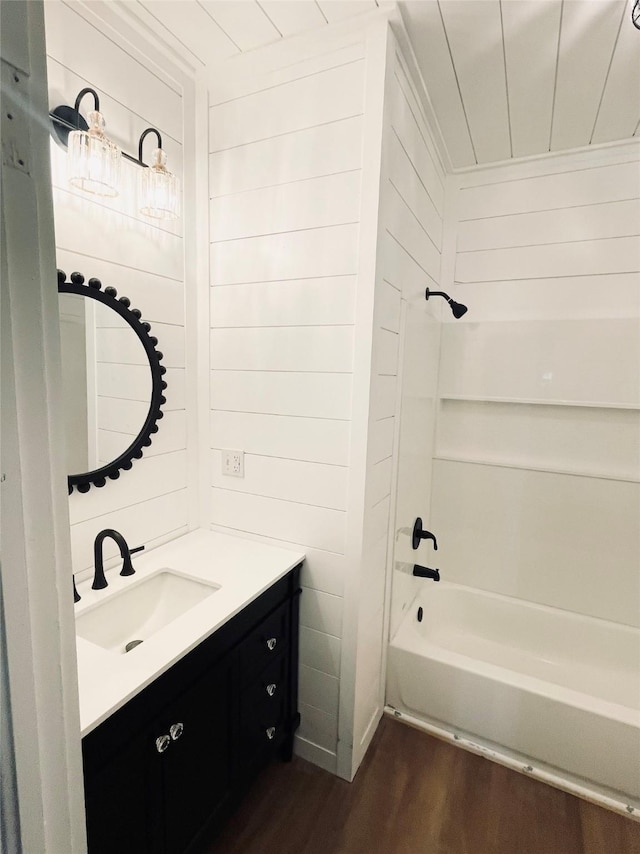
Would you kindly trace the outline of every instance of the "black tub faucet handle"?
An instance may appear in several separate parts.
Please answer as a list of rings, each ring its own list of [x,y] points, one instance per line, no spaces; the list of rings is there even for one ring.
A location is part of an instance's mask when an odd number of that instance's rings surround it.
[[[412,534],[412,547],[415,551],[419,547],[420,541],[424,539],[429,539],[433,541],[434,550],[438,549],[437,541],[435,535],[428,531],[423,530],[421,517],[418,517],[415,521]]]

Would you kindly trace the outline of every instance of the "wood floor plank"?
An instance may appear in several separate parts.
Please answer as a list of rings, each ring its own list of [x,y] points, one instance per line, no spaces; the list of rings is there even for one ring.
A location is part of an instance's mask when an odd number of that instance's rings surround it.
[[[579,809],[583,832],[584,846],[583,854],[602,854],[602,852],[623,852],[623,854],[640,854],[640,823],[622,819],[614,813],[604,810],[584,801],[579,801]]]
[[[640,822],[612,813],[389,718],[383,718],[370,748],[352,785],[294,756],[293,763],[273,765],[264,772],[216,842],[207,849],[206,854],[640,854]]]

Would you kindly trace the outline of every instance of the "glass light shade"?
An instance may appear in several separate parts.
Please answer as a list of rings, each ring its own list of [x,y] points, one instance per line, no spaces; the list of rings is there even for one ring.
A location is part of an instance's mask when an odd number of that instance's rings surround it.
[[[159,148],[153,151],[153,162],[149,167],[142,170],[141,183],[141,203],[140,210],[144,215],[158,219],[177,218],[180,214],[180,183],[178,178],[166,168],[167,154]]]
[[[105,123],[102,114],[95,110],[88,113],[89,125],[88,131],[78,130],[70,132],[68,138],[68,170],[69,180],[72,185],[87,192],[103,196],[117,196],[119,192],[119,181],[121,154],[119,147],[106,137],[104,131]]]

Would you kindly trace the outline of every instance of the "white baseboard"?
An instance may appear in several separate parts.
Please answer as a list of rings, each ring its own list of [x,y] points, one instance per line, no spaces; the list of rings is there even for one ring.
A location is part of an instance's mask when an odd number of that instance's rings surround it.
[[[316,765],[333,774],[337,774],[337,758],[336,753],[327,750],[314,743],[307,740],[296,735],[294,742],[294,753],[298,756]]]

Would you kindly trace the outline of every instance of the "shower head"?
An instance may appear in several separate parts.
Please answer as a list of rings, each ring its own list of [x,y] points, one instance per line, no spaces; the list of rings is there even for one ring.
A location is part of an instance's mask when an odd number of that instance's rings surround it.
[[[456,319],[462,317],[468,310],[466,306],[462,304],[456,302],[449,298],[449,302],[453,314]]]
[[[456,319],[458,319],[464,315],[468,310],[466,306],[460,303],[456,302],[444,292],[435,291],[431,291],[428,287],[425,292],[425,299],[428,300],[430,296],[441,296],[446,299],[450,306],[453,314]]]

